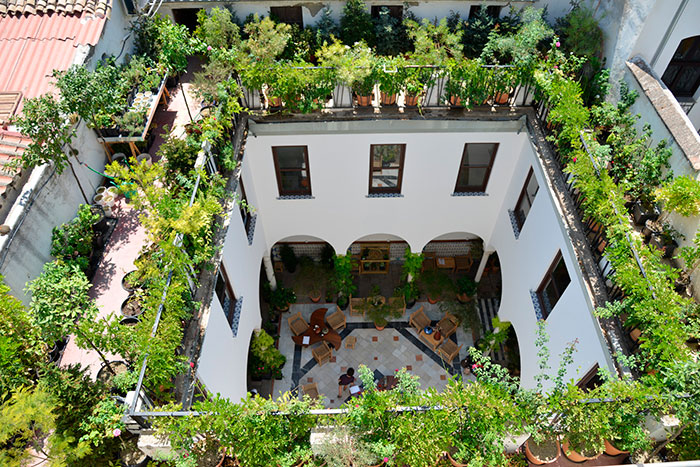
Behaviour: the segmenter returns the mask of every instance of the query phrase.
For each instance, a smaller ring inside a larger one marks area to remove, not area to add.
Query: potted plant
[[[465,303],[455,300],[445,300],[440,303],[439,307],[442,312],[451,314],[457,318],[462,326],[465,332],[471,332],[474,341],[476,343],[480,336],[482,327],[475,301]]]
[[[430,270],[421,274],[420,280],[428,295],[428,301],[432,304],[434,304],[448,292],[454,291],[454,285],[451,279],[445,272],[438,270]]]
[[[252,373],[252,376],[261,376],[274,375],[276,371],[282,368],[286,362],[286,358],[274,345],[274,339],[261,328],[255,331],[251,340],[250,349],[249,369]]]
[[[430,75],[430,71],[422,68],[404,68],[403,71],[403,79],[402,79],[406,106],[419,106],[421,102],[421,98]]]
[[[478,285],[474,280],[467,276],[462,276],[456,280],[456,287],[457,297],[459,301],[465,303],[471,300],[476,293]]]
[[[283,244],[280,248],[280,256],[286,270],[291,273],[295,273],[298,262],[298,260],[293,248],[288,244]]]
[[[352,259],[351,255],[347,254],[345,255],[335,255],[333,260],[334,262],[334,272],[333,285],[338,292],[338,299],[337,304],[340,309],[345,310],[349,303],[350,296],[356,291],[356,287],[353,282],[352,269]]]
[[[382,105],[396,105],[397,94],[401,91],[403,83],[402,74],[399,70],[405,66],[402,57],[384,57],[379,63],[381,69],[378,73],[378,77],[380,93],[380,100]]]
[[[308,294],[312,302],[316,303],[320,301],[322,293],[321,288],[324,277],[324,272],[321,266],[316,263],[308,256],[303,256],[299,259],[300,269],[300,273],[297,282],[301,292],[302,293]]]
[[[527,458],[532,464],[541,465],[553,462],[561,456],[561,451],[558,438],[555,433],[538,433],[533,435],[525,442],[525,453]]]
[[[417,281],[405,282],[402,286],[396,288],[396,294],[403,295],[407,308],[412,308],[415,304],[417,300],[420,296],[420,290]]]
[[[288,311],[291,304],[296,302],[297,298],[295,293],[293,289],[288,289],[280,285],[276,289],[271,291],[270,298],[270,305],[275,309],[283,312]]]

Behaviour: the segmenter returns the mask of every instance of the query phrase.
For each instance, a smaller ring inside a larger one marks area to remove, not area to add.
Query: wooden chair
[[[362,306],[366,300],[363,298],[354,298],[350,297],[349,305],[350,307],[350,316],[364,316],[364,309]]]
[[[465,255],[461,255],[459,256],[455,256],[455,272],[461,272],[459,271],[470,272],[473,262],[472,257]]]
[[[425,315],[423,306],[422,306],[410,315],[409,322],[410,325],[415,328],[418,333],[424,330],[424,328],[430,325],[430,319]]]
[[[442,335],[447,338],[451,335],[456,331],[459,324],[459,320],[454,316],[448,313],[438,322],[438,328]]]
[[[308,323],[304,319],[301,315],[301,312],[297,312],[296,314],[288,318],[288,323],[292,333],[296,336],[303,334],[309,327]]]
[[[318,399],[319,395],[317,383],[313,382],[315,383],[310,383],[302,386],[302,391],[304,395],[308,395],[311,399]]]
[[[424,259],[421,266],[421,272],[422,272],[429,270],[435,270],[436,268],[436,264],[435,259],[436,255],[435,252],[426,252],[428,253],[424,253]]]
[[[453,360],[457,357],[463,345],[457,346],[451,339],[446,339],[440,347],[439,347],[437,352],[443,361],[449,365],[452,364]]]
[[[325,317],[327,322],[334,330],[338,330],[346,327],[346,318],[344,314],[340,309],[336,307],[336,311],[329,316]]]
[[[345,348],[348,349],[354,349],[356,344],[357,340],[355,336],[348,336],[345,340]]]
[[[322,366],[325,362],[329,361],[332,356],[332,351],[330,347],[327,342],[323,341],[320,346],[316,347],[317,348],[312,349],[312,354],[314,358],[317,362],[319,366]]]

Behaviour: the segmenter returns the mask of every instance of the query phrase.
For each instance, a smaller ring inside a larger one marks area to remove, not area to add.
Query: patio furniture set
[[[442,269],[446,269],[454,273],[462,271],[463,272],[470,272],[473,262],[472,257],[467,255],[449,256],[438,256],[433,252],[428,252],[424,254],[424,259],[421,268],[422,272],[429,270]]]
[[[426,316],[422,306],[410,315],[409,323],[416,331],[422,341],[436,352],[447,365],[451,364],[454,359],[458,354],[462,346],[457,346],[449,337],[456,332],[459,322],[456,317],[448,313],[439,321],[435,327],[432,327],[430,319]]]

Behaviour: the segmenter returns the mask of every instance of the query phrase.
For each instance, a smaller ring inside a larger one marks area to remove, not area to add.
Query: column
[[[490,256],[495,250],[489,247],[489,249],[485,248],[475,277],[475,281],[478,282],[481,280],[482,276],[488,260]]]
[[[276,278],[274,274],[274,270],[271,258],[269,254],[263,255],[263,262],[267,278],[270,284],[271,290],[276,290],[277,287]]]

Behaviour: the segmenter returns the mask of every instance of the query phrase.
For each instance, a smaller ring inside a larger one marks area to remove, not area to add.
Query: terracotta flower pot
[[[396,102],[397,96],[394,92],[394,94],[388,94],[384,92],[380,93],[381,104],[384,105],[394,105]]]
[[[509,95],[509,91],[508,93],[504,92],[500,92],[502,93],[497,93],[494,98],[494,103],[498,105],[503,105],[508,103]]]
[[[593,460],[600,456],[602,452],[596,454],[592,456],[588,456],[583,454],[575,451],[570,445],[567,439],[563,440],[561,448],[566,458],[573,462],[584,462],[588,460]]]
[[[320,301],[321,297],[321,291],[319,290],[317,291],[311,291],[309,294],[309,298],[310,298],[312,302],[316,303]]]
[[[405,105],[408,106],[417,106],[419,102],[419,95],[407,94],[405,96]]]
[[[545,439],[542,443],[537,444],[529,438],[525,444],[525,453],[528,460],[535,465],[541,465],[555,461],[561,454],[561,450],[557,437]],[[550,451],[551,455],[548,457],[544,457],[545,451]]]
[[[625,454],[629,453],[629,451],[624,451],[620,450],[613,445],[610,441],[606,440],[604,441],[605,447],[605,451],[604,451],[607,455],[614,456]]]
[[[356,96],[357,100],[357,105],[363,107],[367,107],[372,105],[373,95],[374,94],[371,94],[367,96],[358,95]]]
[[[462,101],[460,97],[456,96],[452,95],[454,96],[450,96],[449,101],[450,105],[456,107],[461,107],[462,105]]]
[[[268,103],[269,107],[281,107],[282,105],[282,103],[281,98],[277,97],[272,97],[272,96],[268,98]]]
[[[451,455],[448,451],[447,453],[447,457],[451,464],[455,467],[467,467],[468,465],[469,464],[464,464],[456,461]]]
[[[430,304],[435,304],[439,301],[438,300],[437,298],[434,298],[429,295],[428,294],[427,299]]]

